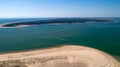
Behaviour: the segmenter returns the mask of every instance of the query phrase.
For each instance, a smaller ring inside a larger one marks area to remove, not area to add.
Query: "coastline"
[[[35,65],[36,65],[37,66],[36,67],[38,66],[37,65],[41,65],[42,67],[42,64],[40,63],[36,63],[39,62],[34,58],[44,58],[44,60],[40,59],[39,61],[41,61],[45,63],[46,64],[51,65],[53,65],[48,63],[50,59],[50,62],[54,62],[56,60],[54,59],[54,60],[50,58],[57,58],[56,59],[57,61],[62,61],[66,63],[69,63],[71,59],[72,62],[78,62],[82,63],[82,65],[86,67],[86,63],[88,65],[92,65],[89,67],[100,67],[98,66],[102,64],[105,65],[108,63],[112,63],[111,64],[116,66],[114,67],[118,67],[119,65],[118,61],[116,59],[109,55],[103,52],[96,49],[82,46],[64,45],[66,46],[60,46],[52,48],[53,47],[48,48],[33,50],[21,52],[9,53],[0,54],[0,64],[3,62],[1,61],[8,62],[7,60],[11,60],[11,62],[16,60],[18,61],[19,60],[20,62],[24,62],[25,64],[23,65],[27,65],[26,67],[32,66],[33,65],[31,64],[26,64],[26,62],[30,63],[34,63],[32,62],[29,62],[29,61],[31,57],[32,61],[33,59],[36,64],[32,64]],[[95,60],[100,60],[97,62],[95,62]],[[98,64],[94,66],[94,63]],[[14,61],[13,65],[16,63]],[[60,60],[60,59],[64,59],[65,60]],[[82,59],[83,60],[78,60],[78,59]],[[90,61],[90,63],[88,62],[86,61]],[[60,62],[57,63],[59,65]],[[47,67],[46,65],[45,67]],[[108,65],[107,67],[109,67]],[[90,59],[87,59],[88,58]],[[93,60],[90,60],[91,59]]]
[[[57,48],[65,46],[70,46],[68,45],[58,45],[56,46],[44,48],[32,49],[25,50],[13,51],[1,52],[0,51],[0,55],[4,54],[8,54],[17,53],[29,52],[34,51],[44,50],[49,49]]]

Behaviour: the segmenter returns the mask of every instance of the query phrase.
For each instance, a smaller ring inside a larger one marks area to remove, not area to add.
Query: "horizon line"
[[[113,16],[109,17],[105,16],[107,17],[0,17],[0,18],[4,18],[2,19],[7,18],[118,18],[120,18],[116,16],[116,17],[115,16],[111,17]]]

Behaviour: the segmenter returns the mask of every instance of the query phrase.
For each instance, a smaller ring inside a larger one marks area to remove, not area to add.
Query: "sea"
[[[8,52],[19,51],[31,50],[45,48],[56,46],[67,45],[78,45],[90,47],[97,49],[98,49],[116,57],[119,57],[120,59],[120,18],[112,18],[118,21],[114,22],[96,22],[82,23],[64,24],[46,24],[33,26],[17,28],[0,28],[0,53]],[[48,19],[52,19],[50,18],[0,18],[0,24],[15,22],[28,21],[39,20]]]

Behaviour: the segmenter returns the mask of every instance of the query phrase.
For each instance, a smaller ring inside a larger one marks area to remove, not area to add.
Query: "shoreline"
[[[65,46],[69,46],[70,45],[66,45],[62,44],[64,45],[51,46],[51,47],[39,48],[33,49],[23,50],[13,51],[1,52],[0,51],[0,55],[3,54],[8,54],[15,53],[28,52],[40,50],[50,49],[57,48]],[[80,45],[75,45],[78,46]]]

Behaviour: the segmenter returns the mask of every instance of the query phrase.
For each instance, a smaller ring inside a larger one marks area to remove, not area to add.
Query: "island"
[[[35,25],[48,24],[64,24],[75,23],[79,23],[92,22],[115,22],[115,20],[106,18],[105,19],[103,18],[56,18],[52,19],[40,20],[27,21],[17,22],[15,22],[5,24],[1,24],[0,27],[4,28],[5,27],[23,27]]]

